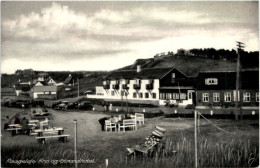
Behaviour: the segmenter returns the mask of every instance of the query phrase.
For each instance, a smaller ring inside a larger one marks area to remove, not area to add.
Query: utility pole
[[[75,135],[74,140],[74,156],[75,164],[75,168],[77,168],[77,120],[74,120],[74,131]]]
[[[79,76],[78,78],[78,100],[79,98]]]
[[[238,120],[238,115],[239,113],[241,117],[242,116],[242,112],[240,108],[240,113],[237,111],[239,111],[238,106],[238,100],[241,101],[243,100],[240,100],[239,86],[240,74],[240,51],[244,48],[243,44],[244,46],[244,43],[240,42],[237,41],[237,56],[238,54],[237,60],[236,75],[236,94],[235,109],[235,120]]]
[[[197,168],[198,166],[198,153],[197,138],[197,124],[198,126],[197,121],[197,117],[198,113],[197,115],[197,110],[194,110],[194,123],[195,121],[194,126],[195,129],[194,134],[194,138],[195,152],[194,156],[195,158],[194,157],[195,161],[195,166],[193,167]]]

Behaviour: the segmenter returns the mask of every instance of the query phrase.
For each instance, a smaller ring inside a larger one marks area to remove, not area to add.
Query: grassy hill
[[[169,67],[176,68],[183,72],[187,75],[192,76],[196,76],[199,72],[200,71],[205,71],[209,70],[214,71],[235,71],[236,69],[236,62],[232,61],[222,60],[216,60],[208,58],[204,58],[189,56],[178,56],[174,55],[174,56],[162,58],[160,59],[146,59],[136,60],[136,62],[132,65],[127,66],[120,69],[118,70],[125,70],[136,69],[137,65],[141,65],[143,69],[144,68],[158,68]]]

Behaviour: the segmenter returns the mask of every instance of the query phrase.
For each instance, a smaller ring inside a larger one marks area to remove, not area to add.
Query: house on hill
[[[6,102],[13,100],[15,100],[17,96],[16,95],[15,89],[11,87],[7,88],[1,88],[1,101],[5,103]]]
[[[46,81],[47,80],[49,76],[48,73],[44,72],[40,73],[38,75],[38,81]]]
[[[194,89],[192,86],[192,79],[178,70],[174,68],[143,68],[143,70],[139,64],[136,70],[126,70],[114,71],[103,80],[103,86],[96,86],[96,96],[88,95],[89,98],[100,98],[106,101],[127,101],[133,103],[145,104],[164,105],[168,103],[172,103],[177,104],[180,106],[185,106],[193,102],[193,98]],[[169,80],[171,82],[166,82]]]
[[[75,77],[73,77],[70,73],[69,76],[65,79],[64,84],[68,86],[74,86],[75,84]]]
[[[57,99],[57,97],[58,87],[54,85],[47,85],[43,86],[34,86],[32,90],[33,94],[33,98],[35,99],[39,98],[37,99]]]
[[[26,97],[30,97],[30,95],[31,85],[27,84],[19,83],[14,85],[15,91],[17,96],[21,96],[21,97],[25,96]]]

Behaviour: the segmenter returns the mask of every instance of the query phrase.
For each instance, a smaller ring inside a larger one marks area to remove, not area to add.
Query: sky
[[[123,67],[134,63],[135,59],[140,59],[151,58],[158,53],[172,51],[175,53],[179,48],[188,49],[197,48],[236,49],[236,41],[245,42],[245,51],[259,51],[259,26],[258,1],[237,1],[219,2],[205,1],[197,2],[191,1],[181,2],[173,1],[143,2],[131,1],[133,2],[105,1],[101,2],[95,1],[85,1],[71,2],[67,1],[51,2],[30,1],[24,2],[19,1],[17,2],[7,1],[1,3],[1,73],[13,73],[18,69],[29,69],[51,71],[75,71],[82,70],[89,71],[102,70],[107,71]]]

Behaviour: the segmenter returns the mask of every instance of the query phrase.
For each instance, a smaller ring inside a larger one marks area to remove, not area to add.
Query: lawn
[[[161,116],[145,119],[145,125],[138,127],[137,131],[115,132],[103,132],[98,121],[101,118],[112,115],[109,113],[86,111],[76,112],[48,110],[53,114],[53,119],[50,124],[57,127],[63,127],[65,130],[65,134],[71,134],[67,143],[61,143],[55,140],[47,141],[47,144],[38,144],[34,136],[19,135],[12,137],[10,133],[3,130],[3,123],[6,115],[13,115],[20,112],[20,116],[28,116],[28,110],[23,111],[18,109],[2,107],[1,111],[2,125],[1,129],[2,133],[1,142],[2,148],[1,153],[2,161],[1,165],[5,167],[37,167],[41,166],[50,167],[73,167],[74,163],[60,163],[54,162],[62,159],[66,161],[74,159],[74,125],[73,120],[76,119],[78,123],[78,140],[77,144],[78,156],[78,160],[83,159],[86,163],[79,163],[77,167],[105,167],[105,159],[109,160],[109,167],[194,167],[194,122],[193,118],[168,118]],[[217,129],[206,121],[201,118],[198,140],[198,154],[200,167],[254,167],[258,165],[259,161],[259,120],[249,120],[237,121],[226,119],[209,119],[215,124],[228,132],[224,132]],[[126,148],[144,143],[145,139],[154,129],[155,125],[167,128],[166,135],[165,147],[158,147],[153,156],[149,157],[126,157],[127,152]],[[27,160],[28,163],[12,163],[12,161]],[[29,162],[35,159],[36,163]]]

